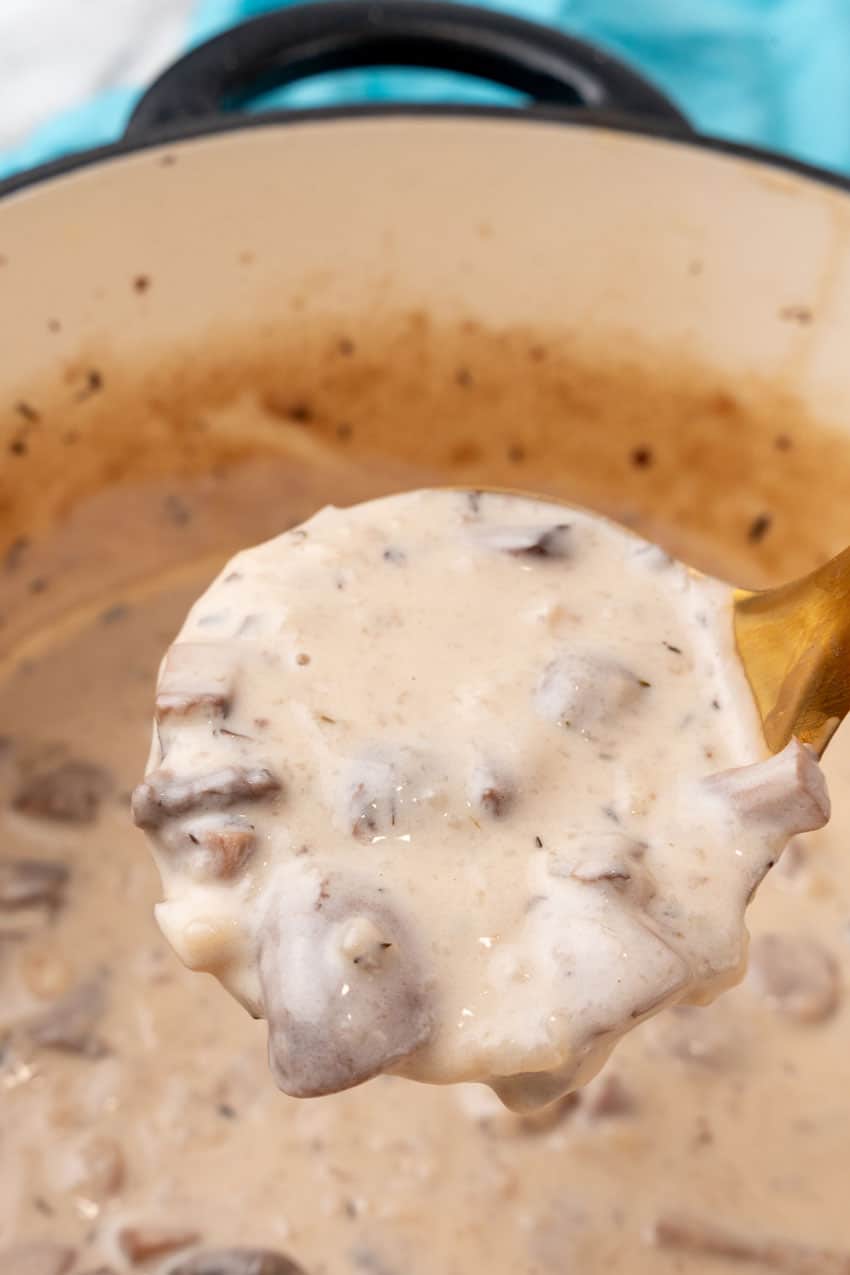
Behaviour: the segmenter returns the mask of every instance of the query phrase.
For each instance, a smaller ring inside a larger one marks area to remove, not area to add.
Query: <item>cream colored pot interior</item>
[[[14,195],[0,209],[0,329],[3,333],[0,411],[9,439],[24,444],[3,459],[3,532],[43,524],[81,489],[167,465],[165,439],[187,431],[180,413],[259,391],[281,419],[307,390],[300,377],[312,367],[311,393],[329,396],[328,415],[343,413],[340,394],[370,407],[370,445],[454,474],[457,481],[510,480],[516,485],[573,491],[580,463],[583,495],[603,502],[621,478],[623,515],[649,509],[669,484],[671,468],[704,470],[707,444],[729,480],[700,498],[720,518],[737,516],[730,503],[749,484],[756,505],[770,498],[771,481],[750,430],[741,430],[742,411],[778,434],[806,414],[841,428],[845,417],[850,319],[850,203],[841,192],[763,165],[689,147],[605,131],[495,120],[359,119],[238,131],[105,162]],[[652,470],[634,475],[623,462],[623,444],[639,446],[659,432],[669,437]],[[507,412],[516,431],[537,431],[537,441],[524,435],[521,464],[502,463]],[[801,518],[823,517],[824,501],[807,476],[798,493]],[[683,485],[677,511],[696,532],[704,518]],[[416,423],[424,406],[441,414],[438,442]],[[458,385],[441,390],[442,362],[455,360]],[[335,335],[364,357],[332,359]],[[380,393],[366,383],[380,362],[390,379]],[[445,451],[455,417],[459,446]],[[71,447],[58,446],[59,431],[75,434]],[[563,463],[553,467],[550,433]],[[475,440],[460,422],[476,418]],[[534,407],[536,424],[519,418]],[[272,430],[263,446],[280,445]]]

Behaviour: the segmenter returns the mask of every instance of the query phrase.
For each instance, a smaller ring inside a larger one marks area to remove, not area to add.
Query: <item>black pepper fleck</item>
[[[226,1102],[220,1102],[217,1107],[217,1111],[220,1116],[226,1119],[235,1119],[237,1115],[236,1109]]]
[[[663,644],[667,650],[673,653],[678,654],[682,654],[682,649],[675,645],[664,640]]]
[[[11,572],[16,570],[20,565],[23,557],[30,545],[30,541],[25,537],[17,537],[11,543],[6,551],[4,559],[4,566],[6,570]]]
[[[535,845],[539,848],[543,848],[543,842],[540,836],[536,834],[535,839]]]
[[[173,524],[177,526],[184,526],[191,521],[191,511],[185,501],[175,494],[171,493],[165,499],[163,507],[166,515]]]
[[[150,276],[143,274],[138,274],[133,279],[132,284],[134,291],[139,294],[143,294],[149,290],[152,282]]]
[[[20,400],[14,404],[14,411],[25,420],[29,423],[37,423],[40,419],[40,414],[37,409],[24,400]]]
[[[95,394],[101,391],[105,382],[102,373],[97,369],[93,369],[88,370],[85,386],[76,394],[76,401],[83,402]]]
[[[48,584],[47,580],[43,577],[34,577],[29,581],[28,588],[30,593],[35,594],[40,594],[46,591]]]
[[[507,454],[507,458],[511,463],[518,464],[524,462],[526,458],[526,449],[520,444],[512,444],[508,449]]]
[[[642,445],[634,448],[630,454],[630,461],[633,466],[637,468],[648,468],[653,464],[654,456],[651,448]]]
[[[771,527],[772,523],[772,516],[766,513],[761,513],[755,517],[748,528],[747,537],[750,543],[758,544],[764,539]]]
[[[781,308],[779,312],[779,317],[784,321],[796,322],[802,326],[806,326],[812,322],[814,317],[813,311],[809,306],[797,303],[787,305]]]
[[[307,403],[299,400],[288,409],[288,416],[297,423],[304,424],[308,424],[314,420],[314,413],[312,407]]]
[[[129,609],[126,604],[121,603],[117,603],[104,610],[101,614],[100,619],[102,623],[107,625],[115,623],[124,619],[129,614]]]

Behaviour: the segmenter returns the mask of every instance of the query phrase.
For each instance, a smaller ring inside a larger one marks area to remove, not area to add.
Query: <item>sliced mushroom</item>
[[[97,1029],[106,1007],[106,992],[102,976],[95,976],[79,985],[45,1012],[30,1020],[26,1027],[27,1034],[34,1045],[93,1058],[102,1057],[107,1051],[104,1043],[97,1034]]]
[[[828,950],[815,940],[799,936],[776,934],[763,934],[754,939],[751,945],[749,963],[749,980],[752,986],[782,1014],[801,1023],[813,1023],[823,1021],[834,1014],[840,1002],[841,991],[837,963]]]
[[[185,777],[179,777],[166,768],[154,771],[135,789],[132,800],[132,813],[137,826],[148,829],[156,828],[168,818],[196,811],[223,810],[242,801],[255,801],[280,792],[282,782],[263,766],[250,767],[230,766],[204,774]]]
[[[103,767],[89,762],[70,759],[45,769],[37,768],[23,778],[12,798],[12,807],[21,813],[58,822],[89,824],[97,819],[101,802],[112,786],[111,777]]]
[[[574,548],[571,524],[562,523],[540,527],[522,526],[481,526],[471,529],[468,533],[480,547],[516,556],[522,556],[559,559],[565,559],[572,556]]]
[[[705,781],[708,791],[728,801],[741,819],[774,827],[784,838],[823,827],[830,817],[830,801],[824,776],[813,750],[793,738],[781,752],[764,761],[714,774]]]
[[[68,1246],[47,1242],[34,1242],[22,1244],[0,1251],[0,1275],[65,1275],[72,1267],[76,1257],[76,1251]]]
[[[272,1250],[256,1248],[231,1248],[225,1249],[205,1250],[181,1261],[169,1268],[168,1275],[305,1275],[304,1268],[284,1254]]]
[[[185,717],[197,709],[207,715],[225,717],[230,712],[235,678],[235,665],[233,652],[227,644],[178,642],[170,648],[159,678],[156,701],[157,720],[161,722],[169,716]]]
[[[0,863],[0,909],[14,909],[38,906],[54,909],[64,904],[65,892],[70,873],[65,864],[54,861],[31,859],[17,859]]]
[[[293,1096],[313,1096],[347,1089],[393,1066],[422,1046],[432,1033],[433,1019],[431,991],[410,924],[387,902],[339,875],[326,878],[297,907],[285,896],[272,907],[261,941],[260,974],[266,1016],[269,1024],[269,1054],[273,1075],[280,1088]]]
[[[646,681],[611,657],[594,652],[565,650],[546,666],[534,692],[534,706],[540,716],[554,724],[584,732],[619,721],[623,715],[639,705],[648,688]]]

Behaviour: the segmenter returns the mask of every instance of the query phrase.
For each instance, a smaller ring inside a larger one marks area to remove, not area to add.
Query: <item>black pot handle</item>
[[[491,80],[529,95],[535,102],[588,108],[662,122],[680,131],[690,127],[686,118],[665,95],[621,61],[587,43],[537,24],[480,7],[427,0],[323,0],[268,12],[219,35],[186,54],[158,78],[139,101],[125,133],[133,139],[178,124],[211,117],[258,93],[322,72],[369,66],[412,66],[455,71]]]

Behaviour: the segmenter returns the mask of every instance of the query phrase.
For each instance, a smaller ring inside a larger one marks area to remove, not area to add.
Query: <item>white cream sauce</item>
[[[292,531],[235,557],[194,607],[160,670],[153,746],[147,776],[134,795],[135,820],[150,833],[166,893],[156,918],[186,965],[215,974],[254,1015],[268,1018],[271,1066],[280,1088],[296,1096],[331,1093],[386,1072],[430,1082],[485,1081],[515,1110],[531,1110],[590,1080],[624,1032],[668,1004],[704,1003],[740,978],[746,953],[745,908],[790,836],[825,824],[830,807],[817,761],[796,743],[769,759],[733,640],[729,587],[697,574],[633,535],[588,513],[513,495],[432,490],[322,512]]]

